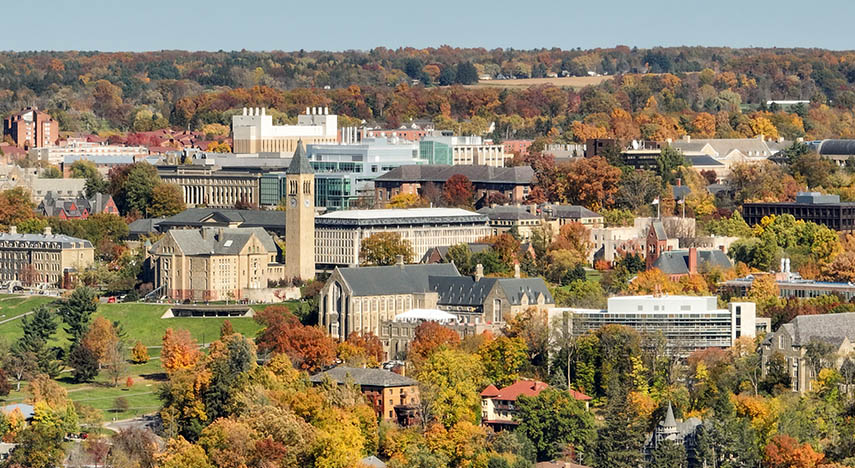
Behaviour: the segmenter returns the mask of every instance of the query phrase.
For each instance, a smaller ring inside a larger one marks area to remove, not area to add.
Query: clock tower
[[[287,278],[299,278],[304,281],[315,279],[315,247],[314,172],[305,154],[305,150],[302,140],[299,140],[294,154],[286,173],[287,196],[286,219],[286,236],[285,273]]]

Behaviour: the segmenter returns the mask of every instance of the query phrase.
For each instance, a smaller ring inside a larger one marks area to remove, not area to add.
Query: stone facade
[[[66,273],[80,272],[94,263],[94,249],[89,241],[62,235],[53,235],[50,228],[45,228],[44,234],[19,234],[13,225],[8,233],[0,233],[0,281],[6,282],[19,281],[26,286],[44,283],[63,287],[70,286],[65,283]]]
[[[179,167],[169,170],[162,168],[158,171],[163,182],[179,185],[184,196],[184,202],[190,207],[202,205],[217,208],[233,208],[237,202],[242,202],[254,206],[258,205],[260,199],[259,190],[259,183],[260,175],[241,172],[232,172],[213,169],[192,167]]]
[[[315,182],[314,173],[305,155],[305,148],[300,141],[285,176],[288,188],[286,215],[286,275],[290,278],[299,278],[303,280],[314,279],[316,270],[315,259],[315,210],[314,204]]]

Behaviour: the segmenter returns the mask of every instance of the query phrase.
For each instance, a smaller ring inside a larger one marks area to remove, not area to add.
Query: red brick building
[[[502,142],[504,149],[505,154],[526,155],[529,151],[529,149],[533,142],[533,140],[506,140]]]
[[[8,134],[16,146],[23,149],[27,150],[34,147],[39,147],[52,146],[57,144],[59,137],[58,123],[54,120],[47,113],[40,111],[35,107],[29,107],[4,119],[3,132],[4,137]]]

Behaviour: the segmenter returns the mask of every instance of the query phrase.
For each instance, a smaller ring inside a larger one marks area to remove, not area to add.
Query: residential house
[[[481,399],[481,415],[482,425],[490,427],[497,431],[512,428],[520,424],[518,417],[517,401],[521,396],[536,397],[544,390],[550,387],[547,383],[535,380],[521,379],[510,385],[501,389],[491,384],[480,393]],[[584,403],[586,410],[592,397],[571,389],[570,394],[576,400]]]
[[[391,421],[403,426],[407,426],[415,424],[418,418],[418,409],[420,403],[418,381],[384,369],[358,368],[340,366],[314,375],[309,378],[313,384],[318,385],[328,380],[338,385],[353,384],[358,385],[361,391],[382,421]]]
[[[45,198],[38,206],[37,211],[42,215],[48,217],[56,217],[63,220],[74,219],[86,219],[93,214],[110,214],[119,215],[119,212],[111,195],[99,193],[90,198],[81,197],[75,198],[64,198],[54,197],[53,192],[49,192]]]

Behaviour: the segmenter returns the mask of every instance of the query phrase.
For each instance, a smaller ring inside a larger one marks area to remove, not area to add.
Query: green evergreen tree
[[[99,371],[98,366],[98,358],[90,349],[82,345],[76,345],[69,354],[68,363],[73,368],[72,375],[73,379],[78,383],[85,382],[90,382],[97,376]]]
[[[85,286],[75,289],[70,297],[62,302],[58,310],[60,316],[66,325],[65,330],[70,336],[72,348],[79,343],[88,330],[92,315],[97,309],[96,295],[94,290]]]
[[[605,424],[597,431],[597,440],[594,452],[594,467],[599,468],[636,468],[642,465],[643,459],[644,425],[634,413],[628,400],[628,394],[619,383],[616,377],[609,384],[610,394],[608,403],[605,410]]]
[[[706,419],[700,432],[698,443],[698,456],[701,464],[710,467],[734,468],[741,467],[754,467],[759,466],[761,456],[755,433],[748,420],[738,417],[728,392],[722,392],[713,405],[714,416]]]
[[[686,468],[687,464],[687,456],[684,444],[671,440],[663,440],[652,452],[650,458],[647,464],[647,468]]]

